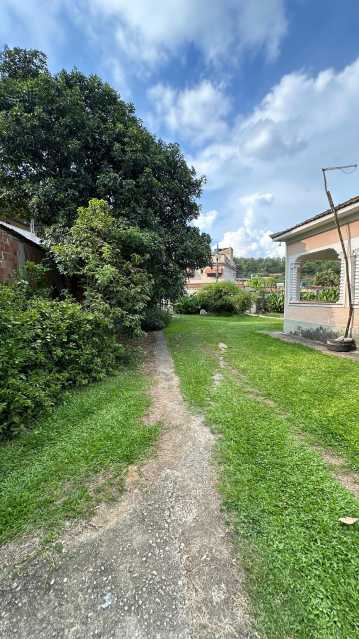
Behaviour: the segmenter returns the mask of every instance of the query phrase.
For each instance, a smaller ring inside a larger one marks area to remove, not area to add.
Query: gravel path
[[[110,639],[184,639],[245,638],[255,636],[250,633],[242,587],[240,568],[235,561],[229,535],[224,524],[216,488],[215,469],[211,462],[214,438],[200,418],[190,414],[184,405],[170,355],[162,333],[151,338],[147,368],[148,374],[153,376],[153,401],[148,421],[162,421],[163,429],[156,454],[142,466],[130,470],[125,493],[117,506],[103,506],[90,524],[67,532],[63,538],[64,552],[26,561],[14,574],[13,570],[0,581],[0,637],[5,639],[48,639],[52,637],[71,639],[97,638]]]

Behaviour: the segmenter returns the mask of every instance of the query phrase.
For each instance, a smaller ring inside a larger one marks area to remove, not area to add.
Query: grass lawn
[[[247,572],[247,585],[260,635],[269,639],[352,639],[359,636],[359,581],[359,525],[347,528],[338,523],[338,518],[347,515],[359,516],[359,502],[339,484],[315,451],[296,435],[297,431],[307,433],[309,439],[334,448],[345,456],[351,466],[358,469],[359,421],[359,366],[355,362],[327,356],[300,345],[281,342],[259,332],[265,330],[279,330],[282,323],[278,319],[198,317],[186,316],[177,319],[165,330],[184,392],[189,402],[203,411],[209,424],[223,436],[217,441],[224,500],[233,518],[241,561]],[[228,367],[222,370],[224,377],[218,387],[212,384],[212,374],[218,370],[218,342],[224,342],[229,347],[223,354]],[[276,405],[263,401],[263,397],[273,401]]]
[[[6,444],[0,445],[0,542],[6,541],[17,535],[43,529],[46,539],[51,539],[65,520],[88,515],[99,500],[110,499],[118,493],[127,466],[139,460],[152,444],[158,432],[158,427],[143,426],[142,418],[148,405],[147,386],[144,375],[134,368],[130,367],[105,381],[74,392],[68,395],[63,403],[54,410],[50,416],[39,422],[34,430]]]

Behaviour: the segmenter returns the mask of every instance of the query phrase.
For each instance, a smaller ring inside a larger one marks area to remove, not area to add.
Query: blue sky
[[[210,0],[46,0],[0,0],[0,44],[39,48],[47,53],[52,71],[76,66],[86,73],[97,73],[110,82],[125,99],[134,102],[138,114],[152,131],[165,139],[179,142],[187,158],[207,179],[202,200],[202,213],[197,224],[212,235],[214,241],[234,246],[236,254],[244,256],[275,255],[281,249],[268,238],[270,233],[293,224],[326,208],[320,167],[359,161],[359,0]],[[337,202],[359,193],[359,170],[351,175],[331,175],[331,186]]]

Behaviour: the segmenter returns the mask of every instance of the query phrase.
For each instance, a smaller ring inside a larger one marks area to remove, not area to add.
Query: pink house
[[[206,285],[219,281],[236,281],[236,265],[233,258],[233,248],[228,247],[214,250],[212,253],[212,263],[206,267],[201,269],[198,269],[188,274],[187,282],[185,287],[188,294],[192,294],[195,293]]]
[[[315,339],[324,339],[343,335],[348,315],[348,295],[345,282],[345,264],[333,215],[329,209],[319,214],[295,226],[272,235],[272,239],[277,242],[284,242],[286,246],[286,274],[284,324],[284,332],[298,334]],[[300,290],[301,286],[301,271],[307,260],[323,260],[340,260],[340,274],[339,297],[338,301],[333,303],[301,300]],[[359,339],[359,195],[340,204],[337,208],[350,266],[350,281],[354,305],[354,311],[352,325],[352,333],[354,338]]]

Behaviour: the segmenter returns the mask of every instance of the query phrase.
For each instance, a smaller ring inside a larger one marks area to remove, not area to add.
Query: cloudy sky
[[[291,225],[326,208],[321,179],[320,167],[359,161],[359,0],[14,0],[0,0],[0,45],[40,48],[47,53],[51,71],[76,66],[86,73],[97,73],[110,82],[126,100],[134,102],[138,114],[149,128],[162,138],[180,143],[189,162],[207,177],[198,224],[212,235],[214,241],[233,246],[239,256],[275,255],[279,248],[269,239],[269,233]],[[359,170],[351,175],[339,174],[331,176],[331,186],[337,202],[359,193]]]

